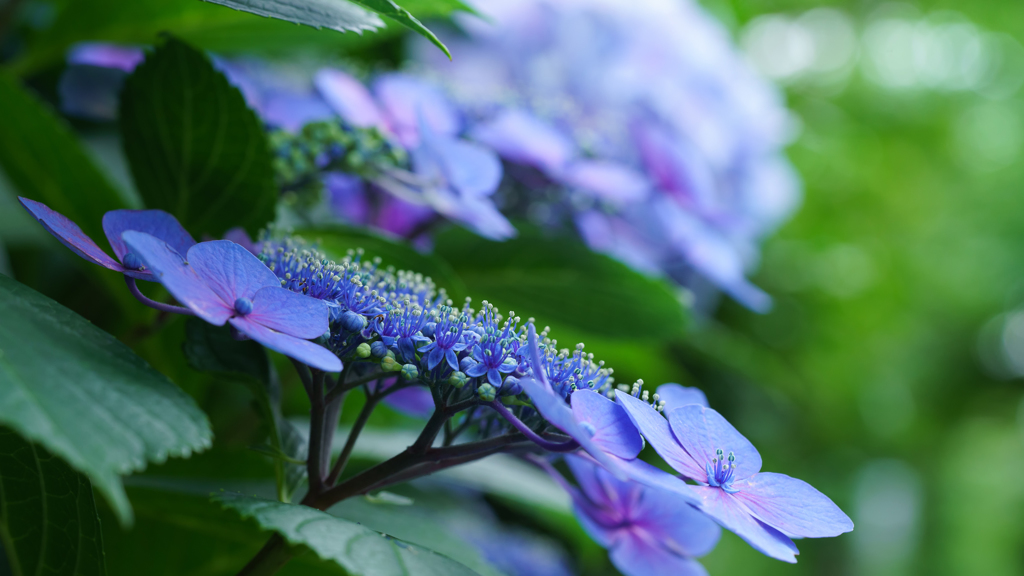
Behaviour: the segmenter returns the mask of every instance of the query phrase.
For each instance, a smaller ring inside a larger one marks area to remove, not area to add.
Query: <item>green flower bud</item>
[[[360,358],[368,358],[371,354],[371,348],[369,344],[364,342],[357,346],[355,351],[355,355]]]
[[[478,388],[477,392],[480,398],[485,401],[489,402],[494,400],[496,396],[496,390],[493,386],[488,383],[484,383]]]
[[[448,383],[457,389],[461,389],[465,386],[469,379],[467,375],[463,372],[459,371],[454,371],[448,379]]]
[[[392,356],[387,356],[381,360],[381,367],[383,371],[390,372],[396,372],[402,370],[402,365],[397,362]]]
[[[404,379],[411,380],[418,378],[418,370],[416,366],[412,364],[406,364],[401,367],[401,374]]]

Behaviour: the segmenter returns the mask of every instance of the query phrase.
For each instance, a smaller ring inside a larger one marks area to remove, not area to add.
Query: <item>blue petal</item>
[[[324,301],[290,291],[279,286],[272,286],[259,289],[252,299],[253,308],[251,313],[246,316],[250,321],[260,324],[276,331],[303,339],[314,339],[329,331],[328,307]]]
[[[724,418],[715,410],[694,404],[690,404],[670,411],[668,417],[672,432],[680,444],[701,465],[710,464],[716,456],[716,450],[721,449],[726,456],[732,451],[735,455],[735,478],[738,480],[746,478],[760,471],[762,463],[761,458],[755,447]]]
[[[445,357],[449,365],[453,371],[459,371],[459,365],[457,357],[454,351],[450,349],[445,352]]]
[[[163,241],[180,254],[184,256],[196,242],[192,237],[181,225],[174,216],[161,210],[116,210],[105,213],[102,220],[102,226],[109,242],[116,256],[123,260],[124,256],[128,251],[122,238],[123,231],[132,230],[146,233]]]
[[[795,556],[798,552],[794,543],[786,536],[773,528],[764,524],[751,515],[738,499],[718,488],[697,486],[692,488],[699,498],[698,508],[716,521],[723,527],[733,532],[757,550],[768,556],[790,563],[796,563]]]
[[[588,423],[595,431],[593,441],[605,451],[620,457],[628,459],[635,458],[643,448],[643,442],[637,429],[621,406],[598,393],[590,390],[579,390],[570,395],[570,404],[575,419],[579,424]]]
[[[412,339],[408,337],[403,337],[398,340],[398,345],[399,353],[403,360],[408,361],[412,361],[415,357],[415,347]]]
[[[55,237],[68,248],[81,257],[91,262],[112,270],[124,272],[123,266],[108,255],[72,221],[42,203],[19,196],[19,200],[29,213],[39,221],[47,231]],[[146,274],[147,279],[151,279],[149,274]]]
[[[239,331],[255,341],[270,349],[274,350],[314,368],[329,372],[339,372],[342,368],[342,363],[339,358],[325,348],[314,343],[272,330],[252,321],[247,316],[231,318],[228,322]]]
[[[470,367],[466,372],[467,375],[471,377],[479,377],[487,372],[486,366],[481,363],[477,363]]]
[[[243,247],[233,242],[225,240],[215,240],[197,244],[189,249],[186,256],[187,262],[200,278],[225,302],[230,304],[243,297],[251,300],[260,288],[271,286],[280,287],[280,280],[264,263]],[[126,232],[124,237],[127,242],[128,237]]]
[[[641,530],[636,529],[623,532],[609,550],[609,559],[624,576],[708,576],[707,570],[696,560],[673,553],[657,540],[657,536],[648,534]]]
[[[531,165],[548,172],[556,172],[567,163],[574,153],[574,144],[555,128],[541,121],[529,113],[521,110],[506,110],[489,122],[477,124],[469,134],[472,138],[491,148],[506,160],[516,163]]]
[[[655,450],[672,468],[689,478],[706,483],[707,477],[703,464],[696,461],[682,447],[673,434],[668,423],[662,415],[649,405],[637,399],[626,393],[616,393],[616,400],[624,409],[632,421]]]
[[[314,83],[318,91],[331,108],[347,122],[358,127],[377,127],[383,129],[385,125],[380,111],[367,88],[360,82],[353,77],[341,71],[334,69],[326,68],[318,71],[314,78]]]
[[[491,369],[487,371],[487,378],[490,384],[496,388],[496,389],[500,389],[502,385],[502,380],[498,370],[496,369]]]
[[[673,383],[667,383],[658,387],[656,392],[659,396],[659,399],[665,401],[665,409],[666,413],[671,410],[689,404],[697,404],[706,407],[710,407],[705,395],[700,389],[693,387],[685,387],[679,384]]]
[[[432,370],[439,364],[441,360],[444,356],[444,350],[436,346],[430,353],[427,361],[428,369]]]
[[[826,496],[805,482],[782,474],[772,473],[759,473],[734,486],[741,491],[733,496],[742,501],[756,518],[792,537],[832,537],[853,530],[853,524],[849,517]]]

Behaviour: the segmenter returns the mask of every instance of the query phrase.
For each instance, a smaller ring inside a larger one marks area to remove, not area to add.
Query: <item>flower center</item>
[[[242,297],[237,299],[234,303],[234,309],[239,315],[244,316],[252,312],[253,308],[253,304],[251,300],[247,298]]]
[[[726,458],[722,449],[717,449],[716,453],[717,457],[712,459],[712,462],[705,465],[706,472],[708,477],[708,485],[721,488],[728,493],[735,493],[740,491],[731,487],[734,478],[735,468],[735,455],[731,451]]]
[[[141,259],[132,252],[127,252],[122,259],[122,263],[125,269],[132,270],[141,270],[143,266]]]

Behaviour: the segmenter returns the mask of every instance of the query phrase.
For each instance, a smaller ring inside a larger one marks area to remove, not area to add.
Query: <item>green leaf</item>
[[[292,546],[306,546],[322,559],[334,561],[353,576],[451,576],[475,574],[472,570],[440,554],[396,539],[353,522],[335,517],[310,507],[283,503],[232,493],[224,493],[214,496],[214,500],[248,518],[255,520],[262,529],[279,533]]]
[[[500,572],[486,562],[476,548],[451,532],[449,528],[440,521],[440,516],[436,510],[415,505],[408,498],[404,498],[402,505],[397,505],[392,501],[400,496],[384,492],[377,496],[387,494],[392,502],[383,503],[374,503],[371,497],[349,499],[329,509],[331,514],[362,525],[368,528],[429,549],[454,559],[482,576],[500,576]]]
[[[444,288],[452,299],[458,303],[466,296],[467,292],[464,283],[448,262],[438,256],[419,252],[407,244],[387,237],[378,233],[354,227],[339,225],[331,225],[315,228],[298,230],[294,234],[314,243],[333,260],[338,260],[345,256],[347,251],[362,248],[366,258],[380,257],[384,266],[393,266],[397,269],[407,270],[429,276],[440,288]]]
[[[59,304],[5,276],[0,276],[0,389],[0,422],[53,453],[87,476],[112,505],[122,523],[131,523],[132,513],[119,476],[143,469],[148,461],[160,462],[171,456],[185,456],[211,446],[211,432],[206,416],[196,407],[193,400],[119,341]]]
[[[247,108],[242,94],[216,69],[205,55],[174,38],[167,38],[126,80],[121,98],[120,123],[125,150],[136,186],[148,208],[159,208],[174,214],[195,237],[206,234],[219,238],[229,227],[242,226],[253,235],[274,218],[277,190],[274,184],[271,159],[262,124],[253,111]]]
[[[0,427],[0,538],[14,574],[58,574],[72,576],[89,576],[105,574],[101,528],[90,483],[83,475],[73,470],[65,463],[42,448],[26,441],[10,429]]]
[[[3,128],[0,132],[0,164],[21,195],[43,203],[77,223],[87,235],[99,241],[104,237],[101,225],[102,216],[108,211],[128,207],[117,191],[93,162],[67,124],[45,104],[21,86],[18,80],[10,74],[0,72],[0,108],[3,112]]]
[[[228,326],[215,327],[197,318],[189,318],[186,324],[186,339],[184,351],[189,364],[196,370],[216,373],[221,376],[238,382],[249,388],[254,397],[258,412],[267,428],[268,450],[274,456],[274,463],[279,499],[289,501],[297,487],[306,479],[307,470],[304,464],[307,458],[308,443],[292,423],[284,419],[281,412],[281,392],[280,383],[264,348],[252,340],[238,341],[233,338]]]
[[[460,228],[451,228],[435,236],[435,252],[446,261],[451,263],[476,301],[487,299],[505,311],[512,310],[522,317],[535,317],[540,325],[567,326],[582,332],[625,339],[669,337],[682,334],[687,321],[687,313],[675,289],[664,280],[648,277],[609,257],[592,251],[577,240],[569,237],[549,237],[521,227],[519,237],[503,242],[492,242]]]
[[[407,27],[423,36],[440,49],[451,59],[451,54],[447,48],[437,37],[406,9],[401,7],[391,0],[351,0],[355,3],[370,9],[379,14],[386,16]]]
[[[373,31],[384,26],[383,21],[374,14],[346,0],[203,0],[212,3],[261,16],[279,19],[316,28],[326,28],[340,32],[353,31]]]

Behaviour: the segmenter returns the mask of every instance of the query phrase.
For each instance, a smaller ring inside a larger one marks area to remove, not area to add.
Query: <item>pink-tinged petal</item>
[[[603,547],[608,547],[613,543],[621,530],[617,528],[606,518],[607,514],[602,510],[588,501],[576,491],[569,492],[573,497],[573,510],[574,514],[586,533],[596,542]]]
[[[155,280],[160,282],[178,302],[192,310],[201,318],[214,325],[223,325],[234,313],[232,306],[217,295],[196,272],[193,267],[185,263],[181,255],[163,241],[145,233],[134,231],[125,231],[122,237],[129,251],[135,254],[153,274]]]
[[[708,572],[697,560],[672,553],[658,541],[657,536],[638,529],[622,530],[617,539],[609,548],[609,559],[624,576],[707,576]]]
[[[125,72],[130,72],[145,59],[145,54],[142,48],[121,46],[103,43],[84,42],[77,44],[70,49],[67,56],[67,63],[120,69]]]
[[[81,257],[95,264],[120,272],[124,271],[124,267],[107,254],[73,222],[61,214],[39,202],[19,196],[19,200],[26,210],[42,224],[44,228],[68,248]]]
[[[792,537],[807,537],[811,538],[832,537],[853,530],[853,524],[850,518],[826,496],[805,482],[782,474],[772,473],[759,473],[733,486],[741,490],[734,497],[742,501],[754,516],[765,523]]]
[[[576,421],[585,428],[590,427],[594,430],[593,441],[605,451],[619,457],[627,459],[635,458],[643,448],[643,442],[637,429],[622,407],[599,393],[589,390],[579,390],[570,395],[571,408]]]
[[[183,256],[197,243],[181,225],[174,216],[161,210],[153,210],[116,210],[105,213],[102,221],[103,228],[109,242],[117,258],[123,260],[124,256],[128,251],[122,238],[124,232],[130,230],[146,233],[163,241]]]
[[[672,432],[679,443],[700,465],[709,465],[716,456],[716,450],[721,449],[726,457],[731,451],[735,456],[735,480],[741,480],[759,472],[762,464],[761,458],[755,447],[724,418],[715,410],[694,404],[690,404],[670,411],[668,417]]]
[[[718,524],[689,504],[687,500],[676,497],[675,493],[670,493],[656,488],[646,487],[641,499],[634,505],[632,519],[637,526],[656,536],[661,545],[678,555],[692,557],[700,557],[712,551],[722,535]]]
[[[403,74],[395,73],[381,76],[373,83],[373,91],[383,110],[385,118],[391,130],[402,145],[409,149],[417,147],[420,141],[419,128],[419,118],[422,117],[428,126],[440,135],[453,136],[460,130],[460,120],[455,108],[437,88],[415,78]]]
[[[262,243],[258,242],[254,242],[244,228],[240,227],[235,227],[225,231],[223,239],[231,241],[241,246],[251,253],[258,256],[260,254]]]
[[[493,120],[476,125],[469,134],[471,138],[489,147],[504,159],[516,163],[530,165],[546,172],[558,172],[567,164],[574,154],[575,147],[569,139],[556,129],[527,112],[520,110],[508,110],[500,113]]]
[[[685,387],[679,384],[673,383],[667,383],[658,387],[656,391],[660,401],[665,401],[665,413],[676,408],[690,404],[697,404],[705,407],[709,407],[707,399],[705,395],[700,389],[693,387]]]
[[[618,206],[643,200],[650,190],[650,185],[644,176],[631,168],[610,161],[590,160],[581,160],[572,164],[556,178],[564,184],[584,190],[598,198]]]
[[[339,358],[322,346],[271,329],[252,321],[247,317],[233,317],[228,322],[239,331],[260,344],[314,368],[329,372],[339,372],[342,368],[342,363]]]
[[[228,240],[215,240],[197,244],[188,250],[186,258],[188,263],[210,288],[225,302],[232,306],[238,297],[252,299],[260,288],[271,286],[280,287],[280,281],[274,273],[255,256],[243,247]]]
[[[329,312],[326,302],[276,286],[260,288],[252,299],[253,310],[246,317],[250,320],[279,332],[303,339],[314,339],[329,331]]]
[[[794,543],[788,537],[753,517],[740,501],[718,487],[693,487],[699,499],[698,508],[725,528],[733,532],[757,550],[768,556],[790,563],[795,563],[798,551]]]
[[[685,476],[694,480],[706,483],[707,476],[703,465],[692,458],[682,447],[674,436],[666,419],[656,410],[646,403],[625,393],[616,393],[616,400],[623,408],[643,436],[670,466]]]
[[[358,127],[377,127],[383,129],[385,125],[381,113],[370,92],[362,83],[350,75],[339,70],[329,68],[325,68],[318,71],[314,78],[314,83],[321,96],[333,110],[347,122]]]

